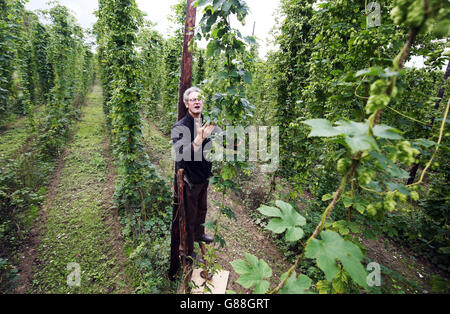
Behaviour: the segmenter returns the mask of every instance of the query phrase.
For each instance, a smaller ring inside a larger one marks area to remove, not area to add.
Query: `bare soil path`
[[[263,259],[269,264],[273,271],[273,275],[270,279],[272,289],[278,284],[281,274],[291,266],[280,252],[269,233],[262,231],[258,226],[254,224],[249,215],[246,207],[238,202],[230,195],[225,195],[225,205],[232,207],[235,213],[237,220],[230,220],[222,215],[220,224],[221,232],[226,242],[226,246],[219,250],[217,257],[218,264],[224,269],[230,272],[227,289],[235,291],[239,293],[251,293],[251,289],[245,289],[236,282],[239,276],[233,269],[230,263],[237,259],[245,259],[245,253],[249,253]],[[148,119],[144,119],[144,126],[143,133],[151,162],[155,164],[166,179],[168,184],[172,185],[174,163],[171,157],[171,151],[170,138],[166,136],[157,128],[153,122]],[[222,194],[214,190],[213,186],[210,185],[208,191],[208,206],[207,221],[216,219],[218,215],[218,207],[215,202],[222,202]]]
[[[241,198],[235,195],[229,195],[225,197],[225,205],[233,207],[238,221],[231,220],[221,217],[221,223],[222,233],[226,241],[226,246],[219,251],[217,262],[221,267],[231,272],[227,289],[242,293],[250,293],[252,290],[245,289],[235,282],[239,275],[233,271],[230,262],[237,259],[244,259],[244,253],[250,253],[265,260],[272,268],[271,288],[278,284],[280,275],[288,269],[291,265],[280,251],[271,233],[263,230],[255,224],[250,212],[265,199],[266,193],[270,188],[270,182],[261,176],[252,176],[251,182],[245,182],[246,202]],[[366,254],[369,259],[382,265],[382,293],[428,293],[432,292],[431,280],[433,275],[442,275],[434,266],[413,252],[396,244],[381,236],[378,241],[363,239],[359,239],[366,248]],[[150,159],[166,177],[168,184],[172,185],[173,175],[173,162],[171,156],[170,138],[162,133],[150,119],[144,119],[144,138],[146,142]],[[208,193],[208,208],[207,221],[216,219],[218,212],[217,202],[221,203],[222,195],[210,186]],[[296,202],[301,211],[309,201],[313,201],[313,196],[306,191],[302,201]]]

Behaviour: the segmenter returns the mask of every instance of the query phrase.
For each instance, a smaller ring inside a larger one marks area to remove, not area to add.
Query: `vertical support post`
[[[187,0],[186,17],[185,29],[183,49],[182,59],[181,66],[181,72],[179,90],[178,116],[178,120],[182,119],[185,115],[187,111],[183,99],[183,95],[186,89],[191,88],[192,70],[192,52],[189,51],[189,44],[192,39],[194,35],[195,22],[196,18],[196,8],[192,5],[195,0]]]
[[[192,70],[192,52],[189,51],[189,44],[194,36],[194,32],[196,16],[196,8],[192,5],[195,0],[187,0],[185,29],[184,34],[184,39],[181,66],[181,71],[179,89],[178,114],[177,119],[178,121],[184,117],[187,112],[183,99],[183,95],[186,89],[191,88]],[[192,269],[190,271],[186,261],[186,219],[184,209],[184,204],[182,208],[179,204],[183,202],[183,170],[179,169],[178,177],[175,172],[174,191],[178,191],[178,200],[173,200],[178,202],[178,222],[180,224],[179,229],[179,235],[172,233],[172,245],[176,244],[174,237],[179,236],[178,249],[172,248],[171,255],[171,269],[173,264],[178,266],[179,264],[173,260],[181,258],[182,260],[184,284],[182,286],[182,293],[190,293],[189,283],[191,279]],[[174,209],[177,204],[174,202]],[[179,254],[174,254],[176,250]],[[173,223],[177,223],[175,220]],[[179,190],[181,186],[181,191]]]

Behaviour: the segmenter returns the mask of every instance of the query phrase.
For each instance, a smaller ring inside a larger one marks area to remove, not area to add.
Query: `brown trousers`
[[[185,195],[186,224],[187,230],[187,254],[191,256],[193,251],[194,245],[194,241],[199,241],[201,237],[205,232],[205,228],[203,225],[205,222],[207,210],[207,192],[209,183],[207,180],[205,183],[195,184],[186,184],[184,189]]]
[[[200,238],[204,233],[205,229],[203,225],[205,222],[207,210],[207,192],[209,181],[204,182],[206,183],[196,184],[192,184],[184,182],[184,206],[186,213],[186,231],[187,235],[186,244],[186,254],[191,256],[194,246],[194,242]],[[177,216],[179,202],[177,193],[178,189],[177,180],[175,175],[174,180],[174,197],[171,234],[171,253],[170,262],[169,277],[172,281],[179,268],[180,264],[179,254],[180,236],[178,214]]]

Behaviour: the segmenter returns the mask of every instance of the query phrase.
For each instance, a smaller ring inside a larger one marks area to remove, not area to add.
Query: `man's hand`
[[[196,121],[197,137],[200,137],[201,141],[202,142],[211,135],[211,134],[215,127],[213,124],[206,124],[202,126],[201,125],[200,121]]]
[[[194,151],[198,151],[200,148],[204,140],[210,136],[215,127],[214,125],[210,124],[206,124],[202,126],[199,120],[196,120],[195,122],[197,134],[193,142],[194,144]]]

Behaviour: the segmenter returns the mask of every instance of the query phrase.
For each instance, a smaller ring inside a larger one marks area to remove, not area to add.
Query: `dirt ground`
[[[268,280],[271,284],[271,288],[274,288],[280,281],[281,274],[287,271],[291,265],[289,264],[276,246],[273,239],[270,235],[259,228],[251,219],[245,207],[235,202],[229,196],[225,198],[225,205],[233,208],[237,219],[235,220],[222,216],[220,225],[227,245],[219,251],[218,258],[218,263],[226,270],[230,271],[228,286],[229,289],[239,293],[251,293],[251,289],[245,289],[235,281],[239,278],[239,274],[234,272],[230,262],[239,259],[245,259],[245,253],[249,253],[254,255],[261,259],[265,260],[272,269],[272,277]],[[212,205],[212,199],[220,203],[222,197],[220,193],[214,192],[212,187],[210,187],[208,196],[210,197],[208,211],[207,220],[215,220],[218,214],[218,206]]]
[[[367,248],[366,253],[367,257],[390,270],[382,270],[381,285],[386,284],[391,292],[418,293],[422,293],[426,294],[432,292],[431,279],[433,275],[443,276],[443,274],[433,265],[425,259],[421,257],[416,253],[380,235],[377,240],[371,240],[360,238],[360,242]],[[390,273],[391,270],[402,276],[409,284],[403,286],[393,275],[386,276],[382,274]]]

